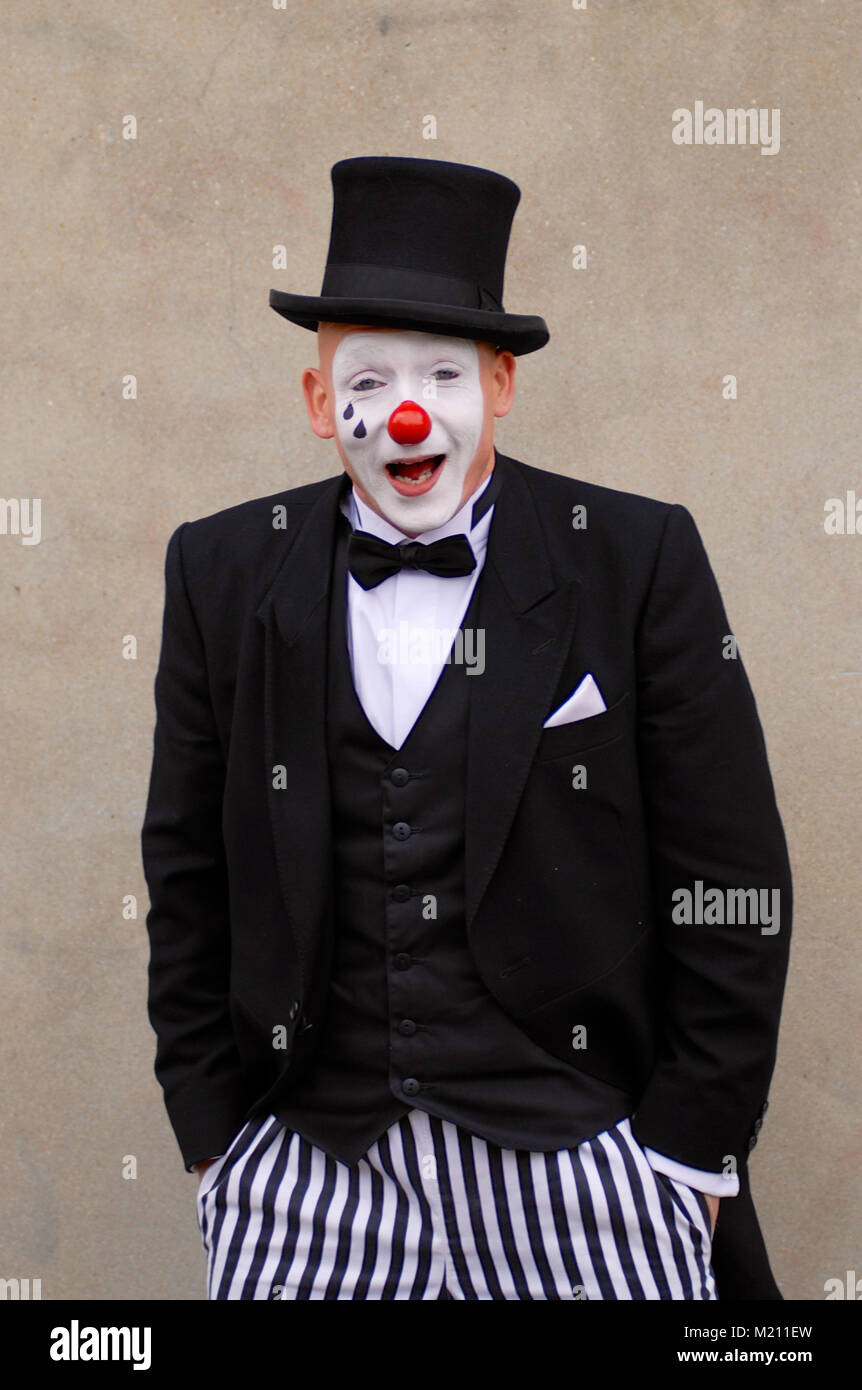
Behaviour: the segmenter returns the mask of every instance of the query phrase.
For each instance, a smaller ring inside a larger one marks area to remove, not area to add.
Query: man
[[[513,404],[515,358],[549,341],[544,320],[503,311],[503,271],[518,187],[493,171],[439,161],[360,157],[335,164],[332,234],[321,296],[270,293],[275,310],[318,335],[319,365],[302,376],[311,428],[335,442],[345,473],[181,525],[169,541],[153,767],[142,840],[150,899],[150,1017],[158,1037],[156,1071],[187,1170],[199,1169],[198,1210],[213,1299],[779,1299],[752,1203],[746,1166],[767,1106],[788,956],[792,882],[754,699],[698,531],[685,508],[573,480],[499,454],[492,430]]]

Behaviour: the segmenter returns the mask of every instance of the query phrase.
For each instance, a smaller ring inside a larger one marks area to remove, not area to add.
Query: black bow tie
[[[475,556],[467,536],[462,533],[427,544],[414,541],[391,544],[368,532],[355,529],[348,538],[347,562],[349,570],[364,589],[369,590],[403,567],[421,569],[446,577],[462,576],[472,572],[476,566]],[[501,469],[498,464],[493,470],[491,479],[473,506],[471,514],[471,530],[499,497],[502,483]]]
[[[463,576],[471,573],[476,566],[476,559],[466,535],[458,534],[426,544],[414,540],[391,544],[366,531],[353,530],[348,539],[347,562],[350,572],[365,591],[373,588],[402,568],[420,569],[445,577]]]

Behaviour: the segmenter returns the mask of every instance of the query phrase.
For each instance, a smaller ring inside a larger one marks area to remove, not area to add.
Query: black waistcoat
[[[354,1163],[396,1119],[415,1106],[505,1147],[544,1151],[571,1147],[633,1113],[634,1100],[622,1091],[551,1056],[524,1034],[486,989],[469,952],[464,923],[464,776],[471,681],[484,679],[455,658],[448,663],[402,747],[397,751],[370,725],[353,687],[346,626],[346,518],[339,516],[330,601],[327,694],[327,730],[333,822],[336,934],[328,1004],[312,1065],[273,1108],[278,1119],[345,1163]],[[461,628],[481,628],[482,570]]]

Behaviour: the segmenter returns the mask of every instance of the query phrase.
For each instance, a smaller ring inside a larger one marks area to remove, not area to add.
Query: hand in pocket
[[[216,1162],[218,1157],[222,1157],[224,1155],[219,1155],[209,1159],[202,1161],[195,1165],[196,1170],[199,1178],[199,1184],[200,1186],[200,1181],[210,1166],[215,1162]]]
[[[704,1196],[709,1210],[711,1221],[711,1232],[714,1236],[721,1198],[705,1192]]]

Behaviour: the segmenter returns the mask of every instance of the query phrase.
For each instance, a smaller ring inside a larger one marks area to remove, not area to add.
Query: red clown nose
[[[431,431],[431,419],[422,406],[412,401],[403,401],[391,414],[388,421],[388,432],[395,442],[406,445],[421,443]]]

